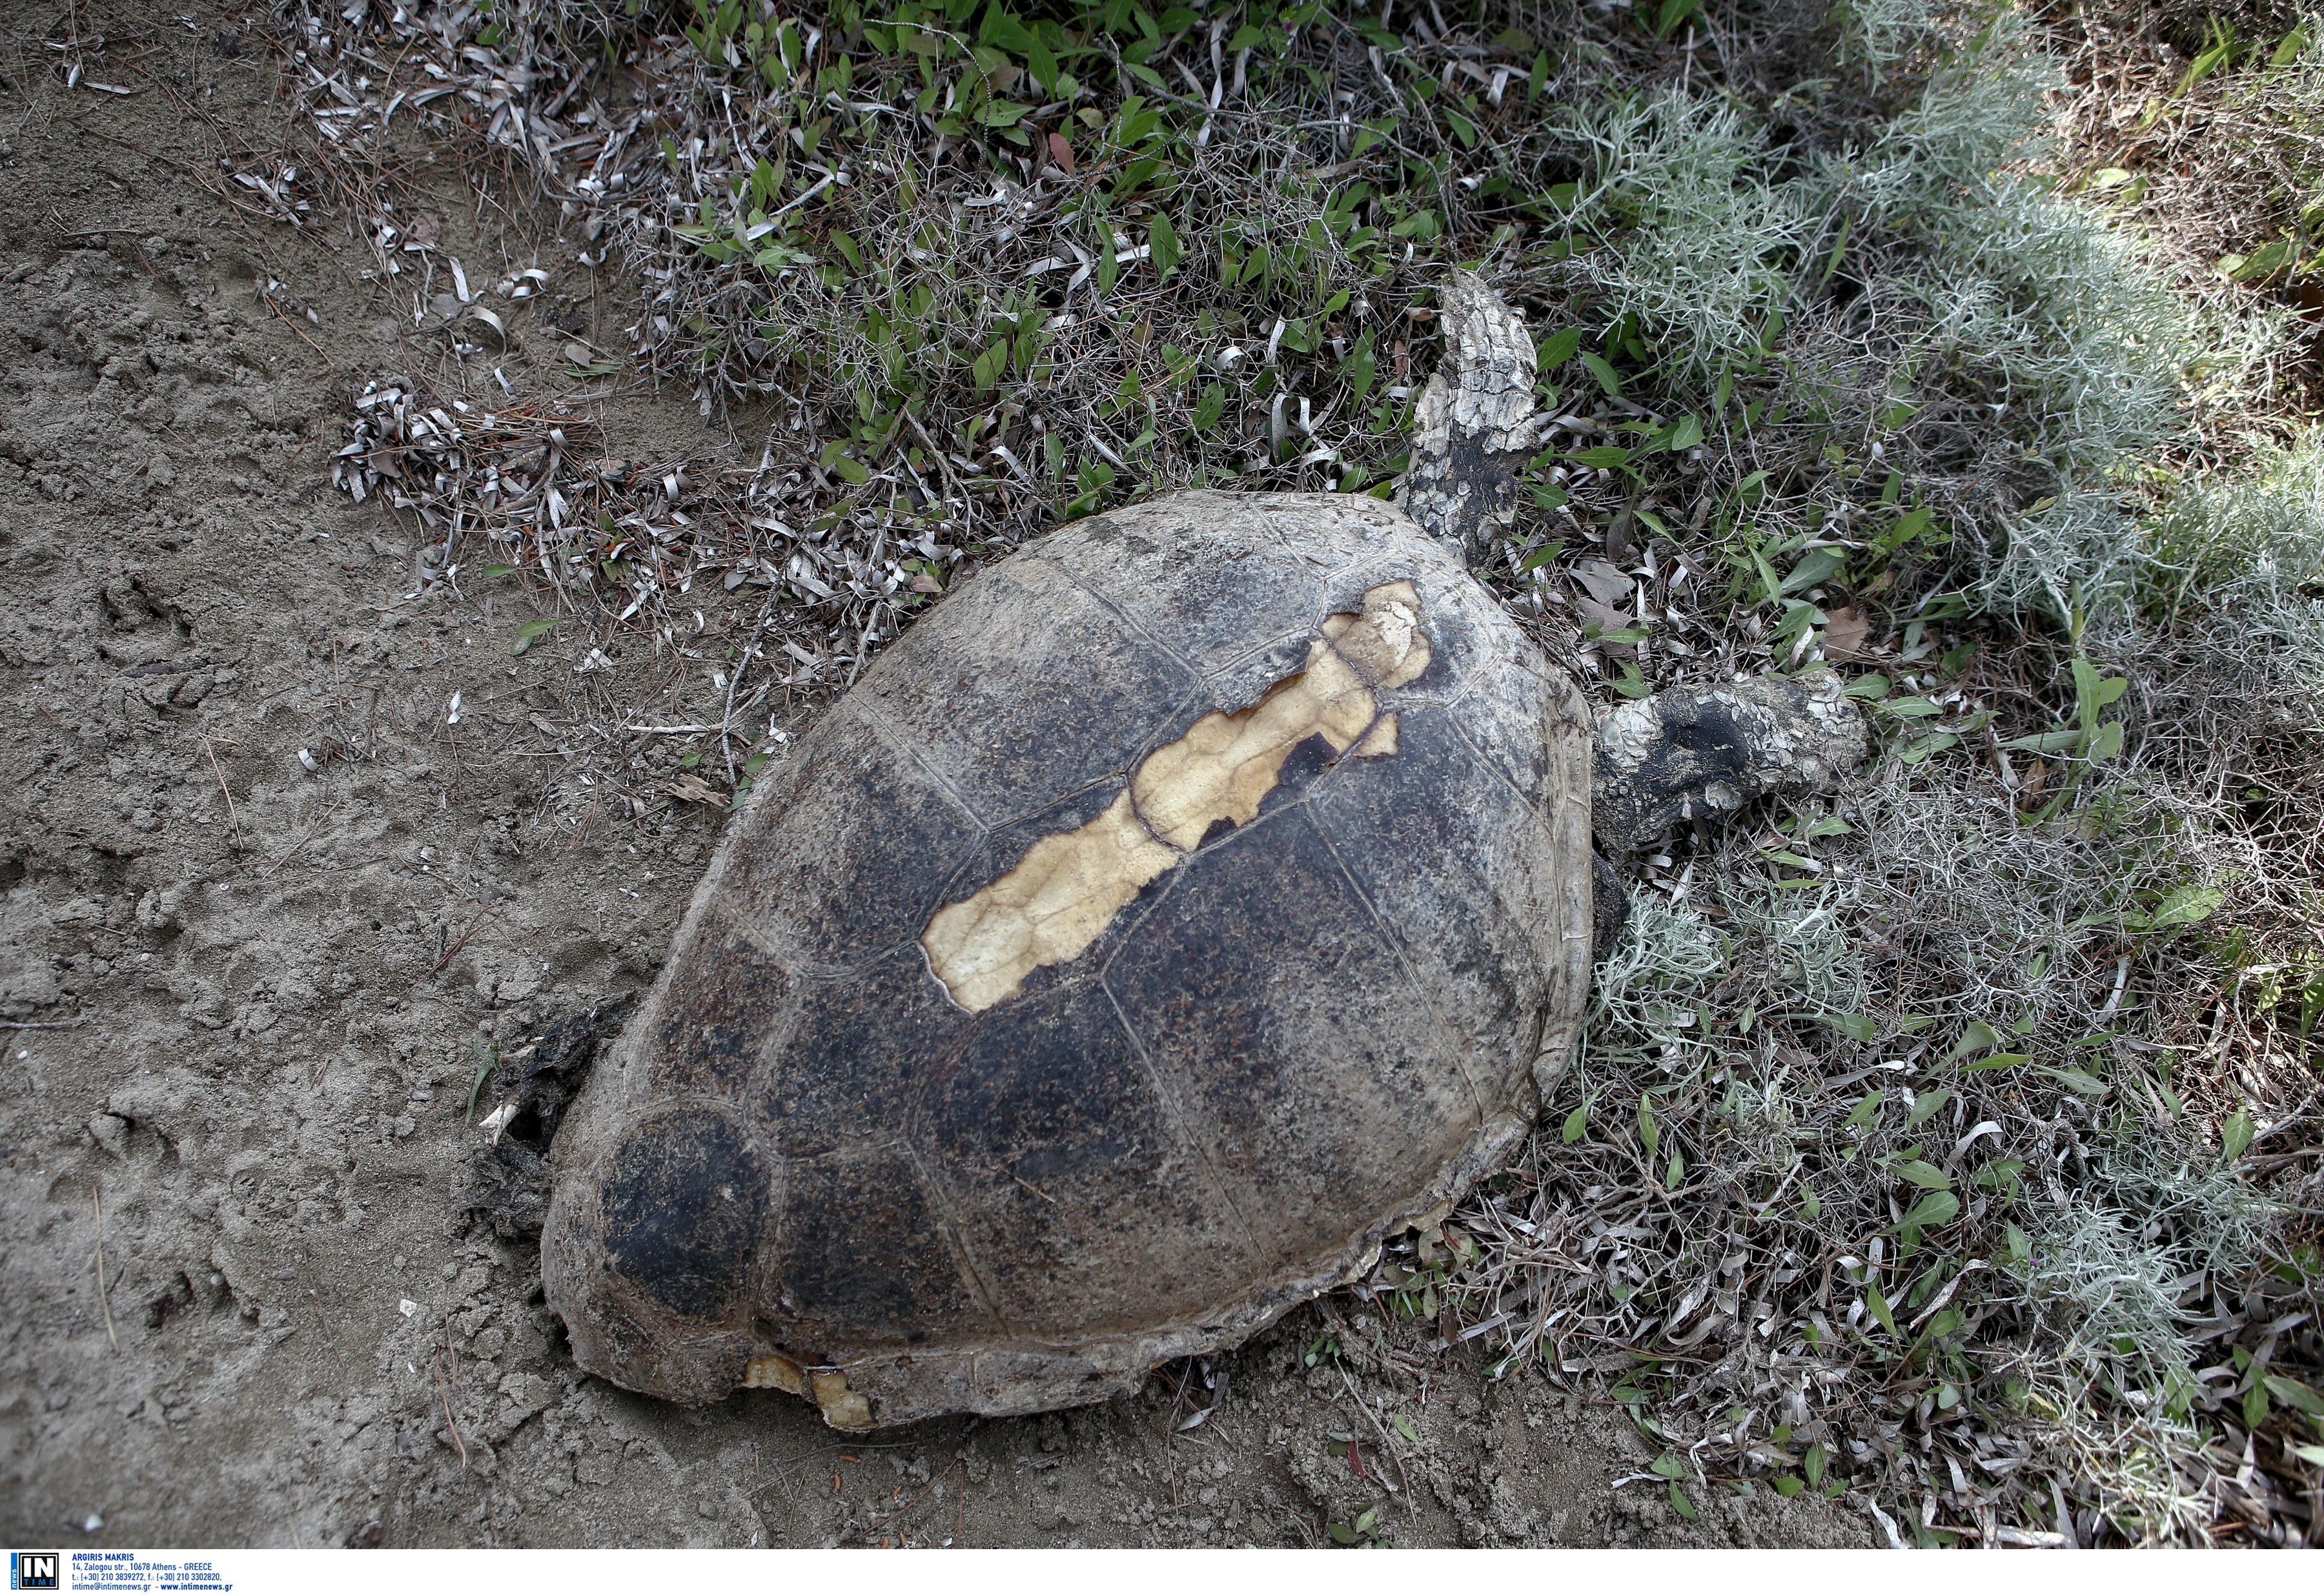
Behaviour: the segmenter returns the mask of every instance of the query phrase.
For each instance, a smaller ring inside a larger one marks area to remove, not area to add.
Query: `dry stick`
[[[492,908],[484,914],[448,948],[429,973],[431,975],[441,971],[483,925],[496,916],[499,910]]]
[[[66,1021],[9,1021],[0,1022],[0,1029],[19,1030],[47,1029],[62,1029],[78,1028],[87,1021],[83,1018]]]
[[[2255,1146],[2290,1129],[2302,1121],[2308,1111],[2324,1093],[2324,1088],[2319,1088],[2277,1122],[2254,1135],[2252,1145]]]
[[[261,879],[269,876],[300,851],[330,816],[327,812],[316,820],[288,852],[265,865],[260,872]],[[248,867],[258,861],[244,861],[235,867]]]
[[[263,296],[264,301],[284,324],[312,349],[319,355],[325,354],[312,338],[308,336],[272,297]]]
[[[562,850],[569,850],[577,845],[593,825],[601,807],[599,803],[593,800],[592,807],[573,835],[564,845]]]
[[[102,1215],[98,1185],[93,1181],[90,1186],[94,1219],[97,1232],[95,1254],[104,1320],[113,1351],[117,1354],[120,1350],[109,1305],[109,1292],[102,1239]]]
[[[442,1367],[443,1352],[439,1350],[435,1353],[434,1365],[447,1420],[447,1427],[458,1453],[463,1471],[466,1471],[468,1465],[464,1444],[450,1407],[448,1397],[448,1388],[446,1383]]]
[[[955,1466],[960,1468],[964,1475],[964,1495],[966,1480],[966,1461],[963,1459],[941,1471],[908,1502],[862,1532],[867,1540],[872,1534],[882,1532],[887,1526],[910,1511],[944,1480]]]
[[[1364,1414],[1380,1437],[1381,1448],[1397,1466],[1405,1503],[1411,1517],[1417,1520],[1417,1507],[1402,1459],[1397,1452],[1386,1430],[1361,1395],[1358,1392],[1345,1369],[1335,1361],[1334,1366],[1354,1403]]]
[[[215,752],[206,733],[198,733],[204,743],[206,753],[218,780],[229,811],[229,826],[238,823],[234,804],[223,773],[215,757]]]
[[[735,696],[757,639],[759,628],[754,624],[751,635],[745,639],[739,651],[734,669],[728,682],[725,706],[719,729],[722,751],[728,773],[730,791],[733,790],[738,779],[733,749],[731,725]]]

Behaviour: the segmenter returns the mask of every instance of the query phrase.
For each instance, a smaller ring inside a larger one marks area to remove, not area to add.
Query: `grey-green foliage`
[[[1860,63],[1876,87],[1883,81],[1888,70],[1905,59],[1916,45],[1926,41],[1930,32],[1927,0],[1840,0],[1831,7],[1831,19],[1839,36],[1839,63],[1845,66]]]
[[[1852,891],[1830,886],[1813,889],[1757,889],[1738,880],[1721,895],[1731,935],[1738,945],[1758,948],[1764,960],[1764,988],[1756,999],[1761,1002],[1780,1000],[1810,1015],[1850,1014],[1865,1001],[1865,979],[1851,919],[1857,908]]]
[[[1916,103],[1885,124],[1868,149],[1822,161],[1822,182],[1849,191],[1870,221],[1909,227],[1959,206],[2007,163],[2036,152],[2037,131],[2043,121],[2043,97],[2058,78],[2054,63],[2024,49],[2021,31],[2009,30],[1984,39],[1931,77]]]
[[[2055,78],[2054,62],[2024,51],[2015,31],[1998,28],[1984,47],[1933,78],[1918,107],[1895,119],[1858,159],[1824,161],[1820,175],[1839,202],[1853,204],[1868,228],[1925,250],[1920,271],[1910,273],[1923,323],[1907,336],[1916,362],[1948,372],[1995,409],[1995,468],[2018,481],[2027,509],[1987,517],[1974,598],[1987,612],[2059,615],[2117,576],[2136,542],[2133,528],[2104,495],[2125,463],[2182,429],[2186,368],[2196,348],[2196,314],[2143,258],[2135,243],[2087,206],[2059,198],[2019,164],[2041,157],[2042,93]]]
[[[1665,91],[1576,109],[1566,131],[1585,171],[1566,213],[1578,236],[1608,241],[1576,256],[1572,270],[1606,325],[1635,325],[1655,347],[1657,383],[1678,408],[1695,407],[1722,371],[1756,368],[1775,313],[1821,329],[1822,356],[1799,336],[1778,352],[1793,372],[1793,415],[1864,411],[1857,424],[1876,438],[1890,401],[1910,401],[1930,417],[1895,464],[1954,523],[1966,564],[1958,581],[1988,612],[2062,617],[2098,592],[2116,589],[2137,537],[2108,498],[2126,461],[2181,429],[2197,315],[2144,261],[2136,244],[2089,206],[2056,195],[2027,168],[2043,156],[2044,96],[2058,72],[2006,18],[1934,71],[1920,98],[1857,149],[1812,154],[1775,144],[1770,125],[1722,99]],[[1894,60],[1923,24],[1926,7],[1897,0],[1850,13],[1857,47]],[[1861,403],[1830,385],[1831,350],[1848,349]],[[1857,307],[1823,297],[1842,271],[1865,285]]]
[[[1738,881],[1721,895],[1726,922],[1716,930],[1695,907],[1643,891],[1634,896],[1623,934],[1595,972],[1583,1054],[1618,1071],[1626,1065],[1649,1063],[1665,1082],[1692,1081],[1726,1059],[1735,1044],[1732,1037],[1711,1034],[1701,1021],[1701,1006],[1718,987],[1722,1019],[1748,1004],[1771,1003],[1812,1015],[1852,1013],[1865,1000],[1864,975],[1849,916],[1856,906],[1849,894],[1827,889],[1810,892],[1754,890]]]
[[[2236,1281],[2264,1258],[2274,1209],[2226,1165],[2122,1120],[2075,1157],[2073,1201],[2036,1209],[2031,1253],[2014,1267],[2028,1305],[2057,1331],[2058,1373],[2069,1379],[2102,1380],[2132,1396],[2145,1422],[2181,1445],[2192,1443],[2189,1379],[2200,1359],[2180,1299],[2190,1277]],[[2153,1489],[2132,1491],[2154,1504]]]
[[[2223,830],[2188,822],[2206,797],[2168,745],[2185,685],[2144,679],[2123,712],[2140,739],[2078,784],[2046,820],[1987,760],[1891,766],[1852,797],[1854,834],[1817,846],[1822,886],[1755,891],[1748,841],[1728,844],[1717,917],[1648,897],[1598,974],[1564,1162],[1578,1168],[1601,1145],[1645,1154],[1666,1180],[1726,1178],[1828,1246],[1852,1246],[1897,1222],[1891,1160],[1909,1136],[1950,1171],[1961,1214],[1890,1255],[1899,1290],[1924,1268],[1963,1267],[1953,1305],[1995,1334],[2025,1332],[2006,1377],[2032,1386],[2060,1476],[2087,1481],[2153,1535],[2195,1531],[2213,1512],[2177,1476],[2200,1446],[2183,1397],[2196,1348],[2182,1302],[2190,1277],[2227,1290],[2259,1253],[2271,1213],[2241,1176],[2199,1147],[2163,1066],[2184,1014],[2217,987],[2216,951],[2200,934],[2149,917],[2159,902],[2217,900],[2246,862]],[[1818,159],[1775,150],[1767,126],[1724,106],[1645,97],[1574,121],[1590,151],[1573,219],[1605,245],[1577,255],[1572,272],[1611,323],[1629,315],[1654,349],[1657,401],[1692,407],[1703,380],[1731,359],[1767,407],[1706,469],[1775,483],[1751,509],[1761,528],[1830,524],[1803,512],[1860,509],[1886,472],[1817,475],[1816,461],[1884,440],[1890,466],[1952,526],[1955,565],[1940,576],[1984,611],[2020,620],[2105,613],[2078,641],[2148,662],[2167,651],[2144,625],[2155,608],[2226,621],[2209,651],[2245,649],[2244,676],[2315,726],[2324,723],[2324,448],[2273,454],[2258,475],[2191,481],[2156,526],[2134,512],[2157,447],[2186,430],[2191,376],[2208,392],[2257,367],[2271,326],[2176,291],[2108,214],[2041,181],[2043,92],[2055,73],[2006,22],[1935,70],[1920,102],[1851,152]],[[1844,19],[1864,60],[1901,60],[1923,8],[1886,0]],[[1699,1212],[1628,1258],[1679,1301]],[[1594,1332],[1620,1342],[1643,1330],[1612,1286],[1582,1308]],[[1825,1355],[1827,1340],[1782,1340],[1809,1304],[1775,1291],[1780,1355]],[[1851,1389],[1837,1369],[1812,1398],[1844,1434]],[[1609,1153],[1573,1183],[1586,1205],[1622,1159]],[[1753,360],[1774,309],[1792,319],[1765,365]],[[1832,262],[1861,291],[1821,293]]]
[[[2062,484],[2062,491],[2009,520],[2003,532],[1982,554],[1981,579],[1968,595],[1978,612],[2006,616],[2033,615],[2058,619],[2118,595],[2141,562],[2141,533],[2134,518],[2125,511],[2118,491],[2080,484]]]
[[[1866,1436],[1886,1376],[1855,1351],[1881,1331],[1867,1318],[1842,1341],[1816,1331],[1815,1277],[1775,1253],[1856,1250],[1872,1258],[1902,1321],[1941,1277],[1958,1279],[1951,1304],[1972,1318],[2030,1332],[1979,1398],[1998,1405],[2005,1382],[2022,1385],[2043,1416],[2026,1429],[2067,1475],[2088,1481],[2120,1520],[2161,1535],[2195,1532],[2211,1507],[2180,1484],[2175,1468],[2198,1446],[2185,1396],[2194,1347],[2181,1301],[2190,1277],[2233,1282],[2259,1254],[2269,1211],[2230,1170],[2147,1111],[2158,1085],[2151,1036],[2171,1022],[2171,960],[2201,955],[2164,932],[2130,929],[2140,908],[2173,887],[2213,878],[2218,864],[2204,834],[2174,822],[2172,796],[2111,776],[2066,821],[2029,825],[1995,777],[1932,761],[1869,782],[1853,797],[1853,830],[1815,844],[1830,875],[1819,887],[1780,889],[1762,880],[1741,838],[1718,871],[1720,917],[1642,891],[1625,934],[1597,972],[1578,1093],[1586,1108],[1556,1158],[1573,1192],[1604,1182],[1628,1147],[1665,1176],[1674,1156],[1782,1221],[1756,1237],[1768,1249],[1777,1363],[1821,1369],[1784,1420],[1828,1419],[1841,1436]],[[1567,1292],[1590,1332],[1622,1341],[1653,1332],[1636,1303],[1692,1299],[1691,1249],[1708,1248],[1705,1209],[1681,1204],[1663,1233]],[[1909,1240],[1897,1230],[1897,1159],[1944,1164],[1960,1215]],[[1726,1401],[1703,1398],[1702,1440],[1717,1456]],[[1740,1379],[1748,1353],[1729,1345],[1723,1378]],[[2116,982],[2135,959],[2141,973],[2130,1003]],[[1667,1407],[1656,1418],[1677,1435],[1689,1416]],[[2214,977],[2190,966],[2185,981],[2208,991]],[[2021,1254],[2012,1225],[2034,1238]]]
[[[2027,1024],[2010,1047],[2065,1066],[2077,1062],[2076,1042],[2110,1027],[2105,1006],[2129,918],[2176,888],[2204,885],[2226,866],[2201,847],[2202,835],[2181,825],[2170,792],[2138,784],[2094,782],[2071,823],[2022,824],[2012,795],[1994,781],[1932,762],[1868,785],[1857,799],[1857,834],[1836,845],[1863,924],[1877,930],[1884,950],[1869,978],[1877,1001],[1949,1020]]]
[[[2184,393],[2180,371],[2189,352],[2190,316],[2160,279],[2145,268],[2126,240],[2087,209],[2041,192],[2024,180],[1997,179],[1928,220],[1946,240],[1940,272],[1927,289],[1932,353],[1981,364],[1997,401],[2026,411],[2018,426],[2026,453],[2042,455],[2062,482],[2104,472],[2176,430]]]
[[[1725,971],[1726,960],[1718,936],[1692,906],[1670,904],[1657,895],[1639,894],[1634,899],[1622,935],[1595,972],[1583,1049],[1584,1059],[1601,1056],[1616,1063],[1657,1056],[1667,1066],[1704,1061],[1716,1050],[1696,1026],[1694,1007]]]
[[[2149,538],[2151,591],[2174,620],[2200,619],[2218,636],[2271,657],[2279,690],[2273,695],[2283,717],[2304,730],[2324,729],[2324,443],[2313,432],[2293,447],[2264,447],[2250,468],[2197,476],[2184,483],[2154,521]]]
[[[2201,1489],[2189,1489],[2187,1460],[2200,1453],[2203,1441],[2189,1413],[2188,1381],[2198,1355],[2177,1305],[2177,1274],[2169,1252],[2140,1233],[2135,1217],[2086,1198],[2045,1211],[2033,1238],[2031,1256],[2014,1269],[2024,1305],[2044,1323],[2043,1355],[2023,1365],[2021,1382],[2057,1415],[2044,1443],[2060,1471],[2086,1482],[2117,1526],[2145,1543],[2200,1536],[2218,1515],[2216,1503]]]
[[[1661,340],[1665,370],[1676,383],[1708,382],[1757,345],[1769,314],[1789,296],[1798,257],[1816,228],[1798,189],[1766,180],[1765,133],[1731,103],[1665,92],[1576,110],[1569,134],[1585,153],[1590,176],[1566,211],[1573,226],[1587,233],[1620,235],[1619,246],[1584,256],[1584,266],[1611,322],[1631,316]]]

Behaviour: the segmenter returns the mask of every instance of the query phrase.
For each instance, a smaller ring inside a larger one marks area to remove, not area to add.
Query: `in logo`
[[[16,1552],[10,1554],[10,1590],[60,1590],[60,1554],[51,1552]]]

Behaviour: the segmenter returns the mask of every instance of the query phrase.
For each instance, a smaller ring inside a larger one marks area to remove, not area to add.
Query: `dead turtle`
[[[1299,1303],[1367,1271],[1386,1239],[1444,1211],[1526,1133],[1574,1043],[1593,956],[1592,782],[1610,846],[1647,839],[1688,811],[1731,807],[1770,788],[1821,786],[1862,755],[1862,727],[1843,700],[1784,682],[1745,683],[1628,705],[1607,727],[1465,567],[1510,509],[1516,465],[1535,447],[1533,346],[1516,315],[1479,281],[1459,275],[1444,292],[1448,367],[1429,383],[1401,508],[1355,494],[1177,493],[1065,525],[977,575],[899,639],[760,784],[708,867],[659,980],[562,1120],[541,1242],[545,1288],[583,1369],[689,1406],[768,1386],[810,1397],[832,1425],[852,1431],[949,1413],[1027,1414],[1132,1391],[1163,1360],[1232,1347]]]

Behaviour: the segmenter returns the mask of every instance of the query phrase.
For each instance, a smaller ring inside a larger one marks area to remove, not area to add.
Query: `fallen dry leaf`
[[[683,801],[724,807],[724,797],[697,775],[689,772],[680,776],[673,782],[670,789],[673,795]]]
[[[1827,659],[1836,659],[1855,657],[1862,649],[1869,630],[1868,621],[1853,607],[1840,607],[1828,610],[1828,621],[1822,644],[1822,651]]]
[[[1601,637],[1624,631],[1633,624],[1635,617],[1604,604],[1588,595],[1574,599],[1573,606],[1587,629],[1594,629]],[[1597,644],[1609,658],[1624,660],[1636,659],[1636,649],[1632,643],[1606,641]]]
[[[1583,596],[1576,599],[1573,605],[1586,625],[1594,624],[1600,634],[1609,633],[1627,629],[1632,622],[1633,617],[1592,597]]]
[[[1629,598],[1635,585],[1632,577],[1607,561],[1597,559],[1585,559],[1577,564],[1571,572],[1572,578],[1584,588],[1599,604],[1610,606],[1621,604]]]

